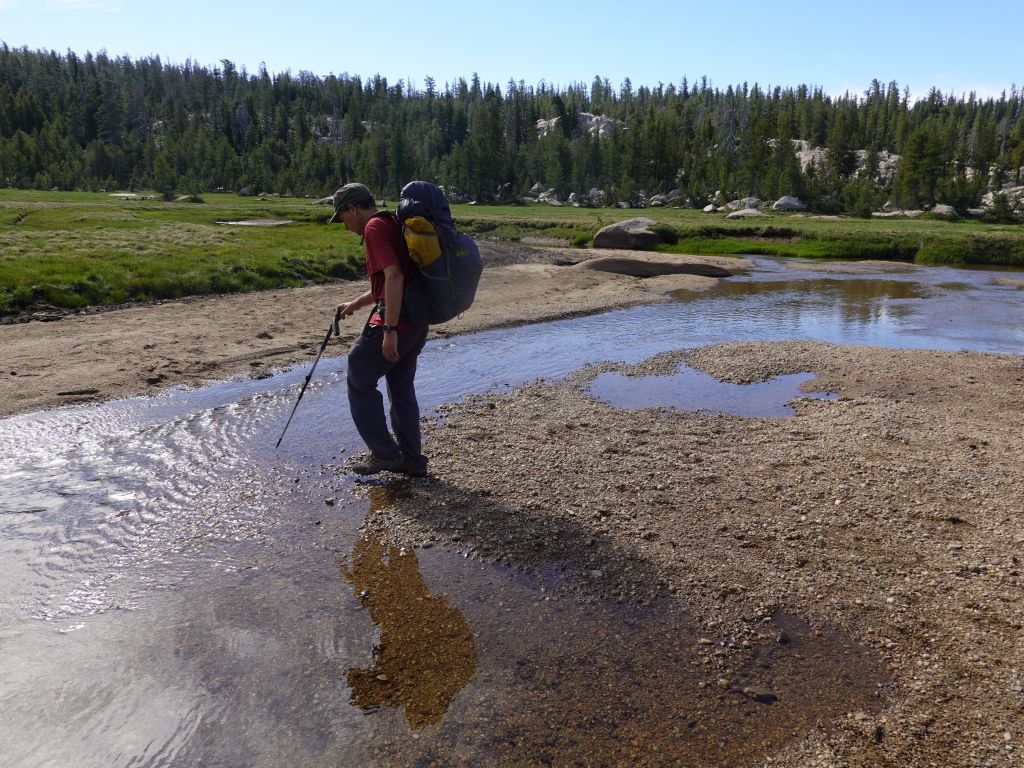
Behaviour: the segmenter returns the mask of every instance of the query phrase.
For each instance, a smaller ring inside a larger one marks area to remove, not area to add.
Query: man
[[[343,317],[348,317],[361,308],[375,305],[370,318],[349,352],[347,382],[351,414],[357,430],[370,451],[369,455],[351,467],[356,474],[370,475],[388,470],[418,477],[426,475],[427,459],[422,455],[418,405],[414,384],[418,356],[426,341],[427,325],[403,316],[403,297],[405,286],[416,277],[416,269],[409,258],[399,223],[393,214],[379,210],[369,189],[360,183],[350,183],[337,190],[333,199],[335,212],[329,223],[343,222],[347,229],[363,238],[370,290],[355,299],[336,307]],[[390,405],[390,419],[394,437],[388,430],[382,396],[376,386],[383,375],[386,381]]]

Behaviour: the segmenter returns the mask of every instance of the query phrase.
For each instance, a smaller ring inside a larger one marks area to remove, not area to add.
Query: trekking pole
[[[339,309],[335,314],[333,321],[329,328],[317,354],[313,364],[303,383],[297,400],[293,408],[283,431],[274,449],[279,447],[308,385],[319,361],[332,335],[336,336],[340,336],[340,331],[339,322],[341,318],[341,313]]]

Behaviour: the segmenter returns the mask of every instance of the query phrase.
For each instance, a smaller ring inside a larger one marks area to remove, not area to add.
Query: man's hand
[[[350,317],[354,312],[362,307],[373,304],[372,292],[368,291],[353,300],[336,306],[336,311],[344,318]]]
[[[383,356],[388,362],[395,363],[399,362],[398,341],[398,335],[397,331],[388,331],[383,334],[382,349]]]

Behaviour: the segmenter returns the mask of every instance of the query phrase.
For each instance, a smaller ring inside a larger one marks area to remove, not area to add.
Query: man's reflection
[[[374,537],[358,540],[353,551],[351,569],[342,567],[342,572],[380,630],[380,641],[373,651],[374,663],[367,667],[351,668],[346,675],[354,704],[366,711],[378,706],[405,707],[407,723],[414,731],[440,722],[454,697],[470,680],[475,672],[476,654],[473,633],[462,614],[439,597],[431,597],[419,571],[417,557],[413,551],[390,546]],[[380,507],[387,499],[379,496],[384,489],[374,489],[373,506]]]

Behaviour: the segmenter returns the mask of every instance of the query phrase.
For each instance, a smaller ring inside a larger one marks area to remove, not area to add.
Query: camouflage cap
[[[340,213],[348,205],[355,204],[361,207],[371,207],[375,205],[375,200],[370,190],[363,184],[354,182],[345,185],[334,192],[333,201],[335,212],[328,223],[335,223],[340,220]]]

